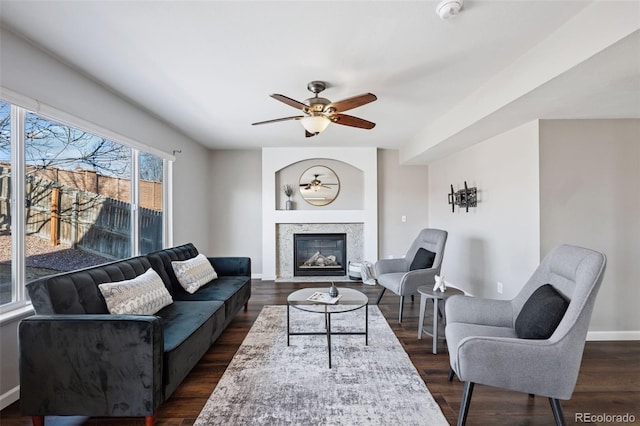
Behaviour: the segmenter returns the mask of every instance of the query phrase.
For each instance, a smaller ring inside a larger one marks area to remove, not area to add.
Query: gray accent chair
[[[404,258],[386,259],[378,260],[375,264],[376,278],[378,283],[383,287],[378,297],[376,304],[378,304],[387,288],[400,297],[399,306],[399,322],[402,322],[404,299],[407,295],[413,297],[417,294],[417,288],[424,285],[433,285],[435,281],[434,277],[440,273],[448,232],[443,230],[426,228],[421,231],[408,250]],[[430,268],[410,270],[411,263],[421,247],[436,254],[433,264]]]
[[[567,245],[562,245],[555,248],[548,254],[516,297],[511,300],[484,299],[458,295],[450,297],[445,306],[447,322],[445,331],[450,358],[449,381],[456,375],[465,383],[458,421],[458,426],[465,425],[474,384],[477,383],[527,393],[531,396],[540,395],[549,398],[554,417],[557,425],[565,425],[560,400],[570,400],[576,384],[590,319],[596,296],[601,284],[606,264],[606,258],[604,254],[589,249]],[[557,326],[548,339],[522,339],[517,337],[515,325],[517,318],[525,303],[536,290],[547,283],[552,285],[568,302],[567,310]]]

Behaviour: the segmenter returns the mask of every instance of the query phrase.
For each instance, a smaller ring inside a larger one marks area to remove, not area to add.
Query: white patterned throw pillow
[[[152,315],[173,302],[172,296],[165,286],[160,276],[150,267],[145,273],[133,279],[118,282],[99,284],[98,286],[106,302],[109,313],[115,314]]]
[[[188,293],[193,294],[201,287],[218,277],[217,273],[207,258],[202,253],[193,258],[183,261],[173,261],[172,266],[175,273],[176,277],[181,285]]]

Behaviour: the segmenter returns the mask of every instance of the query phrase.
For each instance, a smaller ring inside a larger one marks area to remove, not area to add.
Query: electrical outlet
[[[497,292],[498,294],[502,294],[503,292],[503,283],[499,282],[497,282]]]

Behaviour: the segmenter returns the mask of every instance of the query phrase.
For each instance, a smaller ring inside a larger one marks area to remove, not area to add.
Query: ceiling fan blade
[[[331,109],[332,109],[336,112],[343,112],[366,104],[377,100],[377,97],[373,94],[368,93],[349,98],[329,104],[325,107],[325,111]]]
[[[294,120],[298,120],[304,118],[304,116],[291,116],[293,117],[288,117],[258,122],[252,123],[252,125],[258,125],[271,123],[283,121]]]
[[[332,122],[338,124],[354,127],[366,129],[371,129],[375,127],[375,123],[356,117],[344,114],[334,114],[329,117]]]
[[[286,96],[279,94],[272,94],[271,97],[284,103],[297,109],[304,110],[309,107],[307,105],[301,102],[295,100]]]

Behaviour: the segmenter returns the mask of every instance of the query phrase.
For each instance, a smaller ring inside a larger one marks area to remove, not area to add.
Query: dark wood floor
[[[605,414],[611,415],[628,414],[635,416],[635,422],[640,424],[640,342],[619,341],[615,342],[587,342],[577,385],[572,400],[562,402],[567,424],[581,424],[576,414],[589,413],[593,416]],[[157,426],[181,426],[192,425],[264,305],[286,303],[286,297],[292,290],[303,287],[323,286],[320,284],[294,284],[255,280],[248,311],[239,314],[172,396],[160,407],[157,417]],[[398,297],[387,291],[381,302],[380,308],[450,423],[455,424],[462,393],[462,384],[456,379],[452,382],[447,381],[448,359],[446,344],[440,342],[438,355],[431,354],[431,339],[427,336],[421,341],[417,340],[419,301],[406,302],[404,323],[398,324]],[[547,399],[539,397],[532,398],[524,394],[476,385],[468,418],[467,425],[553,425],[553,416]],[[143,419],[69,418],[47,418],[47,425],[144,425]],[[30,425],[30,419],[20,416],[18,402],[0,412],[0,424],[7,426]],[[356,283],[339,283],[360,290],[369,296],[370,303],[375,303],[379,288]],[[589,424],[613,424],[611,420]]]

